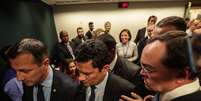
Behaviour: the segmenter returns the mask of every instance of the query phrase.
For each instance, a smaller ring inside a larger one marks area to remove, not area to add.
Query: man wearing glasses
[[[187,41],[186,33],[182,31],[172,31],[158,36],[150,40],[150,41],[145,47],[142,53],[141,62],[141,64],[142,68],[140,74],[142,75],[145,84],[148,89],[158,92],[152,100],[155,101],[191,101],[189,100],[196,101],[201,101],[201,94],[199,81],[196,74],[193,70],[191,65],[189,51],[189,47]],[[123,95],[121,101],[143,101],[143,99],[137,99],[134,93],[133,95],[135,98],[131,98],[124,96]]]

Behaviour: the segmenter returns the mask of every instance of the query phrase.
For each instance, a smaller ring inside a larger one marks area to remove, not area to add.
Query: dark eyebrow
[[[78,72],[82,73],[83,74],[88,75],[92,73],[94,72],[91,72],[85,73],[79,70],[79,68],[77,68]]]
[[[32,70],[33,69],[19,69],[16,71],[24,72],[28,72]]]

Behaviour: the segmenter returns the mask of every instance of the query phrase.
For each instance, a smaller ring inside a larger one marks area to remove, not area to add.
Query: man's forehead
[[[161,59],[161,58],[165,53],[166,47],[164,42],[161,42],[158,40],[155,41],[149,44],[147,44],[143,50],[143,53],[141,54],[143,54],[147,57]]]

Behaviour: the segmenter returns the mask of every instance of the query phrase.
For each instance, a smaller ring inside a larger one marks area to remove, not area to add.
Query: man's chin
[[[148,81],[147,83],[145,79],[144,81],[145,87],[150,90],[152,90],[148,83]]]
[[[86,87],[89,87],[91,85],[87,84],[82,84]]]
[[[23,83],[27,86],[32,86],[35,85],[31,82],[25,82]]]

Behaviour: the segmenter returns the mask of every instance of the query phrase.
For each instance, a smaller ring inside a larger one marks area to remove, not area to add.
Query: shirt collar
[[[103,81],[97,85],[96,86],[97,89],[104,89],[108,78],[108,72],[107,72],[105,77]]]
[[[51,87],[52,86],[53,76],[53,71],[51,67],[49,66],[48,65],[48,70],[49,72],[47,77],[46,78],[41,84],[42,85],[45,87]]]
[[[197,91],[201,89],[200,88],[199,80],[197,77],[196,80],[188,84],[186,84],[173,90],[162,95],[160,97],[161,100],[159,101],[169,101],[177,97],[178,97],[192,93]]]
[[[110,64],[110,70],[112,71],[116,63],[117,59],[117,54],[115,52],[115,56],[113,60]]]

